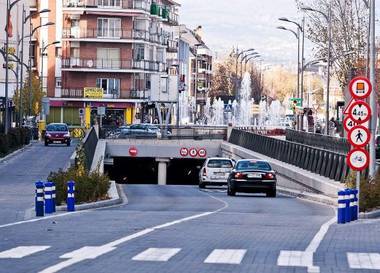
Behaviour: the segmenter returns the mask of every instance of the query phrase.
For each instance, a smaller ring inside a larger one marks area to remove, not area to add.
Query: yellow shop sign
[[[84,98],[92,98],[99,99],[103,98],[103,90],[102,88],[94,87],[85,87],[84,90]]]

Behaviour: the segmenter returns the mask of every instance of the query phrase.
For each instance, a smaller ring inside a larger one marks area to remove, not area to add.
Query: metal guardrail
[[[288,129],[286,131],[286,140],[289,141],[307,145],[328,150],[346,154],[350,151],[350,145],[346,138],[340,138],[329,136],[318,134],[304,132]]]
[[[305,145],[256,134],[239,130],[233,129],[230,137],[229,142],[278,160],[301,168],[320,175],[334,180],[343,182],[349,170],[346,161],[346,154],[334,152]]]

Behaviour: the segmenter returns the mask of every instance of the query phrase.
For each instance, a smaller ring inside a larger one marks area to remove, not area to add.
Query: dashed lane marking
[[[378,253],[347,253],[347,257],[350,269],[363,269],[376,270],[380,270],[380,254]]]
[[[167,261],[174,256],[179,252],[180,252],[181,248],[150,248],[132,258],[132,260],[139,261],[144,261],[161,262],[165,262]]]
[[[211,252],[211,253],[206,259],[203,263],[214,264],[240,264],[244,257],[247,251],[248,250],[242,249],[216,249]]]
[[[0,253],[0,258],[5,259],[9,258],[16,259],[25,257],[45,250],[51,247],[49,246],[20,246],[1,252]]]

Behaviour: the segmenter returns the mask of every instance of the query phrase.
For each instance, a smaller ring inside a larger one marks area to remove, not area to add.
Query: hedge
[[[30,143],[30,130],[26,128],[11,128],[8,133],[9,134],[0,133],[0,157],[2,157],[19,148]]]

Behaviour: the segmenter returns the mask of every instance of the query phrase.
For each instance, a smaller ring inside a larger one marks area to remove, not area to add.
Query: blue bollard
[[[349,206],[350,212],[350,221],[354,221],[355,215],[354,217],[355,210],[354,212],[355,208],[355,200],[354,200],[355,198],[354,191],[353,189],[349,189],[350,197],[349,196],[350,200],[350,208]]]
[[[345,189],[345,202],[346,206],[345,211],[345,222],[348,223],[351,221],[351,217],[350,204],[350,189]]]
[[[68,181],[67,184],[67,211],[71,212],[75,211],[75,182],[73,181]]]
[[[54,182],[50,182],[52,183],[52,212],[55,213],[56,211],[56,187]]]
[[[354,202],[353,213],[353,217],[352,217],[354,221],[358,220],[358,200],[357,196],[358,194],[358,190],[356,189],[353,190],[354,198]]]
[[[52,187],[51,182],[45,182],[44,187],[45,185],[44,189],[45,197],[44,195],[45,201],[45,214],[48,214],[53,213],[52,206]]]
[[[36,189],[35,206],[36,216],[39,217],[43,217],[44,215],[44,186],[43,182],[39,181],[35,183]]]
[[[338,224],[342,224],[346,223],[345,218],[346,201],[345,200],[345,190],[344,192],[343,190],[338,192],[338,217],[337,215]]]

